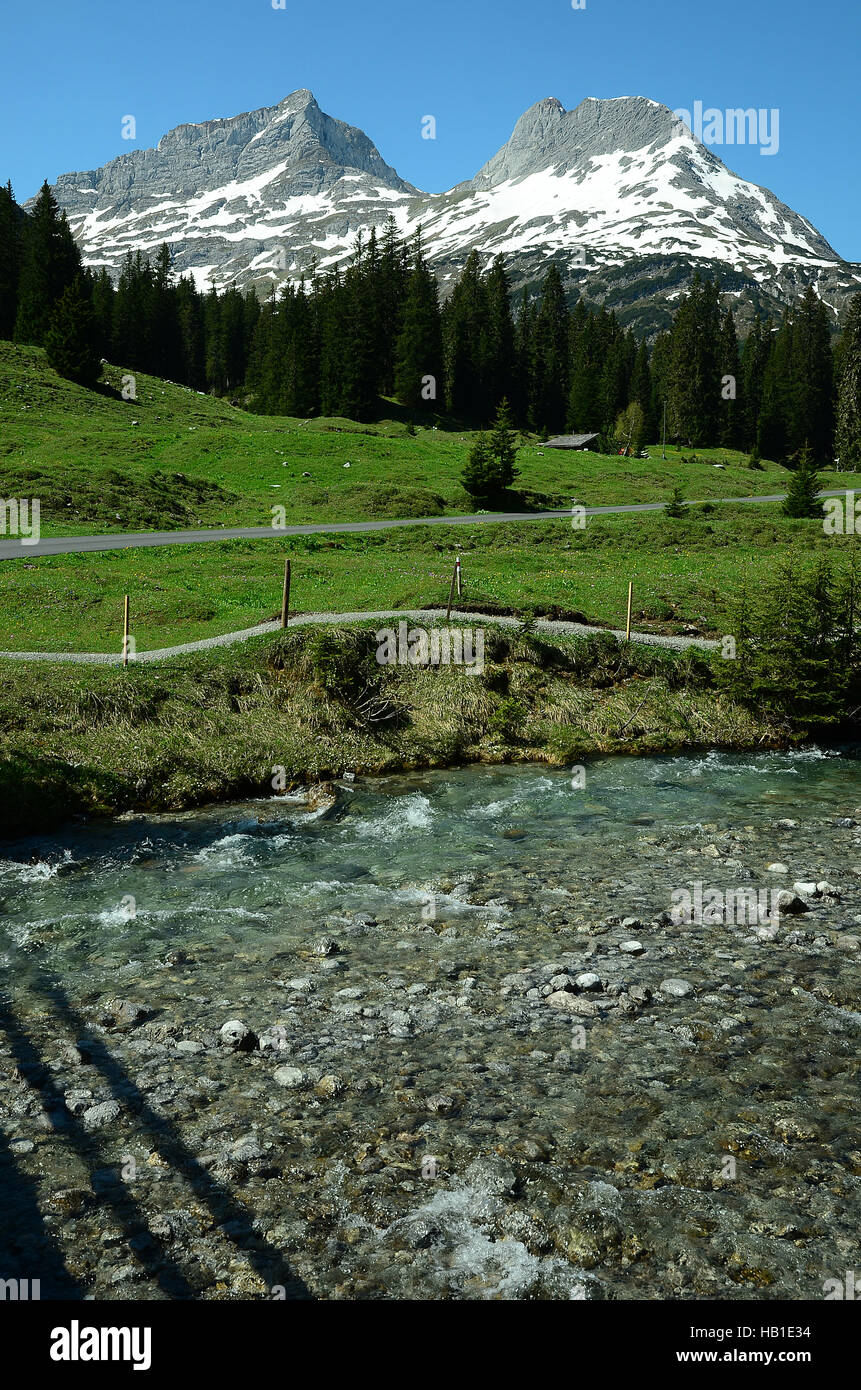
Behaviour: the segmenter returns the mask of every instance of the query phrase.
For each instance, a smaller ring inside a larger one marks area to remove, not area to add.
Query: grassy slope
[[[269,525],[272,505],[284,505],[289,521],[356,520],[369,517],[462,514],[474,508],[458,482],[473,437],[467,432],[423,429],[411,439],[397,419],[362,427],[345,420],[299,420],[257,416],[157,378],[136,374],[136,401],[121,400],[122,368],[106,367],[107,389],[94,393],[62,380],[46,365],[42,350],[0,342],[0,497],[41,497],[44,534],[66,534],[228,525]],[[700,451],[700,463],[684,463],[672,448],[664,464],[656,447],[649,461],[546,451],[533,437],[521,451],[519,487],[531,505],[567,505],[573,496],[592,504],[667,500],[677,485],[690,499],[785,491],[788,474],[773,464],[753,473],[740,454],[718,449]],[[823,474],[824,486],[845,486],[848,477]]]
[[[0,837],[46,828],[74,813],[175,809],[245,795],[271,795],[272,770],[283,765],[294,780],[340,774],[345,768],[370,773],[480,760],[540,759],[563,766],[592,753],[657,751],[719,745],[749,746],[781,737],[762,720],[709,692],[706,660],[603,642],[563,640],[552,644],[524,636],[487,635],[485,673],[471,675],[456,667],[433,670],[376,666],[374,629],[362,626],[319,634],[296,632],[154,668],[31,668],[15,662],[5,666],[0,691]],[[380,723],[367,724],[356,710],[368,685],[376,689]]]
[[[814,552],[844,554],[851,541],[826,538],[818,521],[785,519],[776,506],[758,504],[695,509],[675,521],[659,513],[592,519],[586,531],[573,531],[567,521],[397,531],[361,536],[293,538],[3,561],[0,565],[0,650],[120,650],[123,593],[131,593],[132,631],[142,651],[249,627],[278,615],[284,554],[293,556],[292,611],[362,611],[401,606],[437,606],[446,602],[453,555],[461,553],[465,584],[463,605],[475,609],[582,613],[588,620],[613,626],[623,625],[629,577],[635,581],[634,622],[638,630],[683,631],[688,624],[710,634],[726,632],[745,587],[752,593],[787,555],[806,565]]]

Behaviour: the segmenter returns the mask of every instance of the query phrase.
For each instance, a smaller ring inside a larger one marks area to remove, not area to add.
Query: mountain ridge
[[[53,186],[89,265],[117,272],[128,249],[153,254],[163,240],[171,246],[177,271],[192,275],[198,286],[253,285],[261,294],[318,266],[325,269],[348,260],[357,239],[393,216],[402,235],[412,236],[421,225],[424,246],[444,291],[474,246],[486,261],[503,254],[515,288],[536,284],[550,259],[556,261],[570,290],[613,304],[633,272],[648,279],[654,258],[671,261],[683,279],[696,268],[712,269],[748,307],[785,303],[812,283],[835,314],[861,282],[861,267],[844,260],[810,222],[764,188],[735,174],[665,106],[648,97],[587,97],[569,111],[557,97],[542,98],[520,115],[509,138],[472,178],[441,194],[426,194],[402,178],[364,132],[324,113],[310,89],[298,89],[273,106],[173,128],[151,149],[128,151],[99,169],[62,175]],[[625,308],[657,319],[676,293],[657,284]]]

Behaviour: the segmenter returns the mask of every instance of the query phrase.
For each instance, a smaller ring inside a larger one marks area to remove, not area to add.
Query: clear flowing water
[[[14,858],[0,859],[2,967],[24,978],[35,950],[72,979],[91,981],[108,971],[156,965],[168,948],[204,940],[228,960],[236,946],[300,940],[333,911],[383,911],[406,922],[416,919],[436,891],[438,912],[468,917],[475,907],[439,886],[487,870],[520,891],[526,873],[539,879],[547,875],[623,875],[627,852],[648,825],[685,834],[705,824],[720,829],[749,824],[766,827],[781,816],[849,813],[861,797],[858,763],[814,751],[791,755],[710,755],[700,758],[610,759],[590,765],[584,789],[577,789],[569,772],[518,766],[430,773],[342,787],[342,801],[332,816],[322,817],[288,798],[159,818],[140,817],[13,847]],[[638,911],[650,886],[644,881],[620,907]],[[656,911],[669,905],[661,888],[651,898]]]
[[[269,1297],[285,1260],[295,1285],[316,1297],[808,1297],[849,1260],[861,1162],[853,1112],[857,1102],[857,935],[861,921],[861,778],[854,758],[811,752],[593,761],[581,788],[567,771],[518,766],[428,773],[345,785],[323,812],[289,798],[70,830],[0,852],[0,968],[6,1042],[0,1113],[12,1153],[6,1181],[33,1183],[38,1194],[11,1245],[11,1262],[51,1233],[78,1291],[103,1296]],[[790,888],[794,881],[831,883],[773,932],[746,923],[680,924],[667,919],[673,892],[691,885]],[[101,1194],[92,1173],[111,1171],[130,1153],[160,1177]],[[238,1018],[262,1045],[233,1050],[219,1030]],[[570,1010],[546,1001],[567,975]],[[139,1017],[116,1018],[115,996],[139,1005]],[[91,1111],[112,1099],[120,1110],[102,1123]],[[248,1218],[254,1238],[222,1233]],[[164,1145],[182,1144],[183,1164],[164,1157]],[[121,1237],[105,1244],[104,1227],[118,1221]],[[686,988],[676,994],[660,986],[679,976]],[[164,1211],[186,1213],[175,1230]]]

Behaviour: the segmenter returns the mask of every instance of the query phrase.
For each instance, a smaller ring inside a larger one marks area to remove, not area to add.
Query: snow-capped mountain
[[[170,244],[178,271],[192,274],[199,287],[255,284],[261,292],[318,264],[323,269],[349,257],[358,233],[382,228],[390,215],[406,235],[422,226],[424,245],[445,285],[474,247],[487,260],[503,254],[515,285],[538,281],[552,257],[572,286],[618,307],[629,320],[678,295],[695,265],[720,275],[726,291],[749,301],[789,300],[810,282],[833,309],[861,285],[861,267],[844,261],[813,226],[765,189],[736,176],[665,106],[643,97],[588,98],[568,112],[556,98],[538,102],[519,119],[509,141],[472,179],[441,195],[423,194],[399,177],[364,133],[324,114],[310,92],[300,90],[275,106],[227,119],[177,127],[152,150],[133,150],[94,172],[63,175],[53,187],[90,264],[117,271],[127,250],[153,253],[162,242]]]

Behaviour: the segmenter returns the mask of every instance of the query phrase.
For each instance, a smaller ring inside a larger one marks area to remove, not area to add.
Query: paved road
[[[53,555],[216,542],[233,539],[276,539],[286,536],[369,532],[415,526],[460,526],[509,522],[534,522],[571,517],[570,508],[540,512],[517,512],[337,523],[329,522],[289,526],[277,529],[272,527],[207,529],[192,531],[149,532],[46,538],[33,545],[19,539],[0,541],[0,559],[31,558],[42,555]],[[663,511],[666,502],[609,506],[586,507],[586,516]],[[782,502],[787,494],[773,494],[755,497],[703,499],[685,502],[685,506],[698,506],[707,501],[718,504]],[[842,495],[842,490],[832,490],[819,496]]]
[[[303,614],[290,619],[290,629],[314,625],[328,625],[362,622],[387,622],[403,619],[422,625],[445,616],[444,609],[420,610],[385,610],[372,612],[326,613]],[[156,662],[190,653],[244,642],[254,637],[273,633],[280,628],[280,622],[273,621],[240,631],[173,647],[137,653],[135,664]],[[111,653],[0,652],[0,658],[37,662],[78,664],[121,665],[122,655]],[[536,632],[551,635],[571,635],[588,636],[600,632],[611,632],[620,639],[626,635],[620,630],[592,627],[567,621],[538,619],[532,624]],[[693,647],[708,650],[718,649],[720,643],[706,639],[631,633],[631,641],[679,650]],[[451,615],[459,626],[490,625],[512,628],[520,626],[520,620],[512,617],[468,612],[456,612]]]

